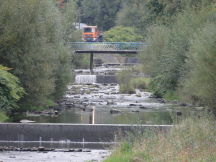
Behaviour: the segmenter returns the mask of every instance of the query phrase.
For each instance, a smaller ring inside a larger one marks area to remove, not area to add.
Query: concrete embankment
[[[121,135],[127,132],[135,132],[139,130],[144,131],[148,129],[158,130],[161,131],[166,131],[172,127],[169,125],[106,125],[91,125],[69,124],[38,124],[6,123],[2,123],[0,126],[0,141],[51,141],[49,140],[56,141],[65,140],[77,142],[83,142],[84,139],[86,143],[87,142],[107,142],[114,141],[117,133],[121,132]]]

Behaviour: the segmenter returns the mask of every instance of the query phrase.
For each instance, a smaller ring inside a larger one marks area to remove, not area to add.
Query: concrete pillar
[[[90,56],[90,70],[91,74],[95,73],[93,71],[93,53],[91,53]]]

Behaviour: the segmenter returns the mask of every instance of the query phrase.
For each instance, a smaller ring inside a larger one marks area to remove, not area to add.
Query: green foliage
[[[148,27],[155,23],[160,24],[170,24],[173,20],[177,11],[178,11],[181,6],[179,0],[170,1],[152,0],[148,0],[144,1],[140,0],[127,0],[123,2],[123,7],[118,14],[117,23],[119,25],[127,26],[136,28],[140,33],[142,35],[146,35],[146,31]]]
[[[125,70],[123,71],[122,71],[117,74],[117,78],[120,83],[120,93],[127,93],[132,94],[130,93],[135,93],[135,90],[130,83],[132,77],[132,73],[131,70]]]
[[[107,162],[117,162],[126,161],[130,162],[137,161],[157,162],[162,161],[216,161],[215,149],[216,151],[216,144],[215,140],[216,134],[215,123],[210,116],[205,116],[200,118],[192,117],[185,119],[179,124],[173,126],[170,131],[163,133],[156,131],[146,131],[143,133],[137,133],[131,143],[127,140],[122,143],[119,148],[116,149],[109,158],[104,161]]]
[[[0,111],[0,122],[4,122],[9,119],[8,118],[8,117],[5,113],[5,112]]]
[[[64,33],[64,38],[65,42],[73,42],[81,40],[81,31],[75,29],[74,23],[78,21],[76,20],[79,19],[79,11],[76,0],[71,0],[66,3],[65,2],[65,6],[64,10],[62,10],[61,18],[63,27],[62,29]]]
[[[145,4],[146,2],[138,0],[128,0],[130,1],[126,1],[123,3],[123,7],[119,12],[117,16],[117,25],[126,26],[136,28],[141,31],[144,32],[142,30],[147,27],[144,27],[148,24],[145,22],[149,20],[146,20],[146,15],[147,13]]]
[[[105,41],[110,42],[134,42],[141,41],[142,39],[142,37],[137,33],[136,33],[134,29],[130,27],[117,26],[113,28],[112,28],[108,31],[104,33]]]
[[[22,108],[32,106],[36,107],[47,106],[47,100],[59,98],[62,94],[70,77],[70,65],[69,67],[70,59],[70,52],[65,45],[65,41],[72,39],[72,35],[69,34],[73,28],[69,30],[73,20],[71,14],[71,10],[69,14],[69,9],[65,12],[60,12],[56,7],[54,2],[50,0],[43,1],[33,0],[9,0],[5,1],[0,1],[0,63],[6,66],[14,68],[13,72],[20,80],[22,85],[26,91],[26,95],[21,101]]]
[[[143,89],[141,90],[147,89],[148,85],[150,81],[150,79],[149,78],[139,77],[137,78],[132,78],[130,83],[131,83],[133,88],[136,89]]]
[[[17,102],[24,94],[24,89],[19,85],[20,83],[17,77],[16,77],[7,71],[5,70],[9,70],[7,68],[0,65],[0,111],[4,110],[8,110],[12,109],[17,108]]]
[[[158,72],[162,69],[163,62],[161,61],[164,60],[165,62],[164,55],[164,51],[165,47],[168,43],[170,33],[169,28],[167,28],[164,26],[152,26],[152,27],[148,29],[148,36],[146,40],[145,41],[152,45],[143,49],[145,50],[141,53],[140,57],[142,64],[143,69],[145,72],[145,73],[149,74],[154,77],[157,76]]]
[[[190,56],[187,60],[187,66],[188,66],[190,70],[187,74],[182,85],[183,86],[183,90],[181,90],[182,94],[182,98],[187,101],[191,101],[195,103],[203,103],[214,109],[215,113],[216,111],[216,106],[215,108],[216,102],[215,98],[216,94],[216,55],[215,57],[216,49],[215,45],[216,39],[216,24],[214,20],[212,23],[207,23],[204,28],[200,29],[201,30],[197,33],[196,33],[194,37],[191,41],[192,41],[192,45],[188,54]]]
[[[107,30],[114,26],[115,24],[115,18],[117,13],[121,7],[121,0],[108,0],[110,1],[104,0],[83,0],[81,3],[80,10],[81,18],[81,22],[85,23],[89,25],[98,25],[101,30]]]
[[[211,16],[211,8],[204,6],[200,6],[198,11],[196,7],[194,10],[189,9],[185,9],[184,12],[179,13],[174,24],[170,27],[163,26],[159,25],[155,27],[150,28],[150,32],[148,36],[147,42],[152,45],[146,48],[141,57],[143,64],[145,72],[153,76],[153,80],[150,87],[155,94],[159,96],[164,96],[168,93],[171,94],[171,93],[175,94],[175,92],[179,87],[180,82],[185,76],[185,71],[188,71],[188,66],[186,66],[185,62],[188,56],[188,52],[191,46],[191,41],[190,41],[193,37],[195,32],[202,28],[208,20]]]
[[[99,6],[98,8],[99,5],[98,0],[83,0],[81,3],[80,9],[81,11],[80,10],[81,14],[81,22],[85,23],[89,25],[96,25],[96,18],[98,14],[98,10]]]
[[[108,0],[110,1],[104,0],[99,0],[99,3],[97,0],[98,11],[96,19],[96,22],[100,29],[105,31],[109,29],[115,25],[115,21],[116,15],[119,10],[121,6],[121,0]]]
[[[117,77],[120,84],[120,92],[123,93],[135,93],[135,89],[143,89],[141,90],[147,89],[150,82],[150,78],[138,77],[134,77],[133,75],[133,71],[131,69],[127,69],[127,70],[122,71],[118,73]]]
[[[70,58],[70,54],[68,50],[62,45],[61,44],[58,48],[58,52],[61,54],[58,57],[58,65],[56,62],[56,66],[58,67],[55,71],[54,76],[55,74],[55,86],[54,93],[52,95],[56,101],[57,100],[60,99],[65,93],[67,86],[71,79],[72,75],[71,66],[69,58]],[[48,106],[50,105],[45,104]]]
[[[87,54],[88,55],[78,55],[74,54],[73,56],[72,54],[72,62],[74,67],[77,68],[85,68],[83,69],[89,68],[90,61],[89,57],[91,57]]]
[[[182,12],[187,8],[189,10],[196,8],[199,10],[199,7],[209,5],[210,3],[216,1],[214,0],[144,0],[146,1],[140,0],[124,0],[122,9],[118,12],[117,19],[117,25],[132,27],[136,28],[139,32],[140,34],[145,36],[147,33],[147,29],[151,26],[156,24],[159,25],[171,26],[175,21],[178,14]]]

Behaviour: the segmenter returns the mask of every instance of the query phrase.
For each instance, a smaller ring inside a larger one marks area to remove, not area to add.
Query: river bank
[[[145,162],[176,161],[216,161],[216,143],[215,139],[216,137],[216,133],[215,120],[208,116],[202,117],[193,117],[185,119],[175,126],[169,131],[164,134],[159,133],[155,132],[149,132],[142,134],[138,134],[135,136],[130,136],[123,140],[123,144],[113,150],[112,155],[104,162],[123,162],[121,161],[134,162],[132,161],[140,162],[147,161]]]

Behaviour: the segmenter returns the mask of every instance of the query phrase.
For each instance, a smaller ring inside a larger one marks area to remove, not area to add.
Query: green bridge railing
[[[86,51],[141,51],[149,44],[144,43],[134,42],[69,42],[68,45],[73,49],[77,51],[85,50]]]

